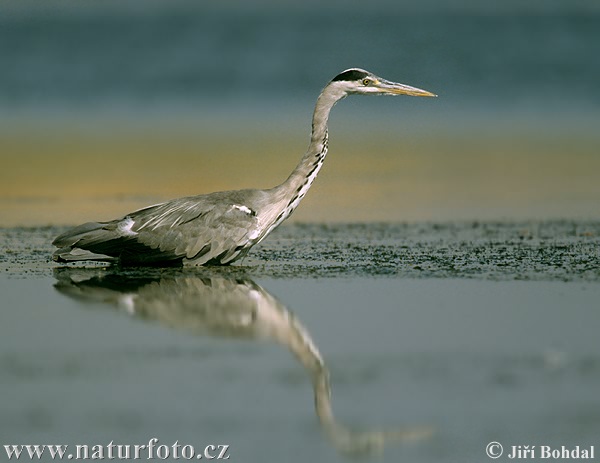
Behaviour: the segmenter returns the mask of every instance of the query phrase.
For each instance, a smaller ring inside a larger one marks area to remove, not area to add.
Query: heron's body
[[[324,89],[318,98],[313,116],[311,141],[308,150],[290,176],[281,184],[271,189],[263,190],[254,189],[220,192],[177,199],[145,208],[131,213],[122,218],[108,222],[91,222],[76,227],[58,236],[53,243],[58,248],[53,259],[62,262],[93,260],[98,261],[119,262],[125,265],[147,265],[180,264],[186,265],[227,264],[245,256],[252,247],[263,239],[291,214],[305,195],[318,173],[327,154],[328,142],[327,123],[330,111],[337,101],[350,94],[405,94],[419,96],[435,96],[427,91],[386,81],[360,69],[350,69],[336,76]]]

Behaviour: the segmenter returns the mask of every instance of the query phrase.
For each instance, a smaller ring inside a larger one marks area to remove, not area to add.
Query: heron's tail
[[[107,223],[90,222],[78,226],[67,231],[56,237],[52,244],[59,248],[53,255],[53,259],[58,262],[88,261],[86,260],[114,262],[118,260],[118,255],[110,255],[113,247],[109,243],[121,237],[115,231],[115,227]]]

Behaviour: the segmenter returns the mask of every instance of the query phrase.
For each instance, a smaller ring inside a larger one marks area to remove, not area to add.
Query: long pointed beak
[[[380,80],[376,85],[376,86],[382,94],[400,95],[404,95],[426,97],[437,97],[437,95],[428,91],[414,87],[403,84],[391,82],[390,81]]]

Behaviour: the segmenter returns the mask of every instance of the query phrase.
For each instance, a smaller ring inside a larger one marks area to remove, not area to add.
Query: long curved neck
[[[318,97],[313,114],[311,140],[306,153],[287,179],[276,188],[283,196],[287,202],[282,215],[281,221],[288,217],[297,206],[312,184],[321,168],[328,150],[328,130],[327,125],[330,112],[333,107],[338,101],[346,96],[345,92],[340,91],[334,86],[327,86]]]

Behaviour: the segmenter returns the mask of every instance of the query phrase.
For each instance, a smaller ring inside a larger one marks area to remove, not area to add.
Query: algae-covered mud
[[[329,277],[371,277],[384,276],[418,278],[472,278],[500,280],[539,280],[598,281],[600,277],[600,221],[546,221],[542,222],[487,222],[384,224],[293,224],[281,227],[254,249],[244,261],[222,271],[229,272],[244,272],[254,277],[284,278]],[[58,227],[40,228],[15,228],[3,229],[0,235],[1,243],[0,267],[6,275],[22,276],[30,274],[49,275],[51,268],[52,238],[65,229]]]
[[[428,223],[395,225],[384,224],[346,225],[297,225],[282,229],[271,242],[267,242],[259,249],[253,262],[262,271],[272,271],[274,275],[299,276],[303,274],[318,276],[391,276],[417,278],[458,278],[562,280],[598,280],[600,276],[600,222],[564,222],[481,223],[477,222],[441,224]]]

